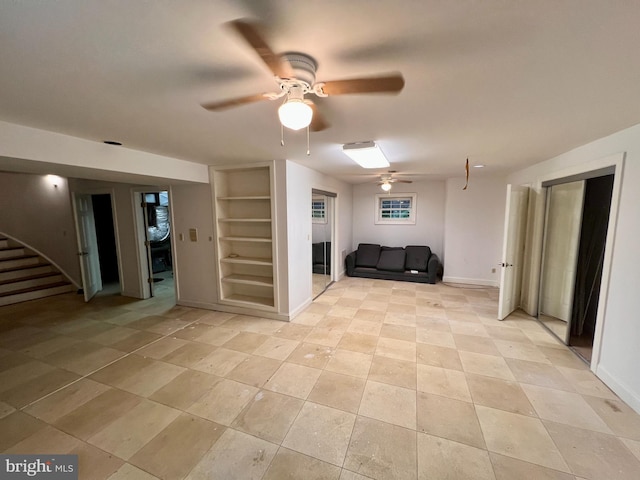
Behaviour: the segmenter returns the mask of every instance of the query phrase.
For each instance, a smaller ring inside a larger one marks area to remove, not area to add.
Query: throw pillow
[[[380,254],[380,244],[367,244],[361,243],[358,247],[356,254],[356,261],[355,263],[356,267],[376,267]]]

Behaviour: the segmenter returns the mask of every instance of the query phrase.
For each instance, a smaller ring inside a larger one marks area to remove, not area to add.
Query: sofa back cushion
[[[406,270],[410,270],[427,271],[428,261],[431,255],[430,247],[426,246],[408,246],[405,248],[406,252],[406,259],[405,266]]]
[[[379,244],[372,244],[360,243],[356,252],[356,259],[355,263],[356,267],[364,267],[375,268],[378,262],[381,248]]]
[[[376,267],[379,270],[399,272],[404,272],[405,268],[405,251],[402,247],[395,248],[383,247],[380,253],[380,257]]]

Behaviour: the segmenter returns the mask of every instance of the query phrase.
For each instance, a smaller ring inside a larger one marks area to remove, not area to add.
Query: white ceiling
[[[357,184],[369,175],[339,151],[343,143],[373,139],[383,148],[395,170],[420,178],[462,176],[465,159],[488,166],[477,174],[505,173],[545,159],[640,122],[640,2],[629,0],[323,0],[259,0],[229,1],[197,0],[89,0],[13,1],[0,1],[0,120],[95,140],[118,140],[127,147],[207,164],[256,161],[286,158]],[[334,80],[401,71],[407,84],[399,95],[357,95],[330,97],[316,102],[332,127],[311,135],[311,156],[307,158],[304,132],[285,132],[286,147],[281,147],[276,102],[262,102],[219,113],[205,112],[200,103],[273,90],[275,83],[266,67],[236,34],[222,24],[243,17],[259,20],[264,26],[263,32],[274,51],[303,51],[319,61],[317,80]]]

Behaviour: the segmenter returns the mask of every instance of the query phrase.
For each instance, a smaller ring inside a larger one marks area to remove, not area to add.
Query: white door
[[[513,186],[509,184],[507,187],[503,249],[502,259],[500,264],[501,268],[498,315],[498,319],[503,320],[520,305],[522,271],[526,231],[529,190],[528,186]]]
[[[85,301],[89,301],[98,291],[102,290],[102,285],[94,217],[91,195],[87,194],[75,194],[74,196],[77,237],[78,243],[78,248]]]
[[[573,299],[582,217],[584,191],[585,181],[578,181],[549,187],[547,199],[547,211],[541,279],[540,308],[540,313],[568,322],[570,318],[573,305]]]

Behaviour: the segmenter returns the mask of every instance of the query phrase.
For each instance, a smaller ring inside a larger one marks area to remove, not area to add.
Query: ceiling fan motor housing
[[[294,52],[290,52],[283,54],[283,59],[289,62],[293,71],[293,75],[295,79],[305,83],[308,90],[315,82],[315,78],[317,67],[317,62],[311,57],[305,54]]]

